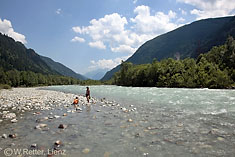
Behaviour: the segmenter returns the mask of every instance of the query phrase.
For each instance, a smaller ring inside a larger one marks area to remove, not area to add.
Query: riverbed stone
[[[54,119],[55,117],[56,119],[61,117],[57,115],[54,115]]]
[[[12,138],[16,138],[17,136],[17,134],[9,134],[9,137]]]
[[[13,123],[17,123],[19,121],[16,119],[12,119],[11,122]]]
[[[37,129],[41,129],[47,127],[47,124],[44,124],[42,123],[38,125],[34,128]]]
[[[126,112],[127,110],[124,106],[122,109],[123,112]]]
[[[223,141],[226,140],[222,137],[217,137],[217,140],[219,141]]]
[[[82,152],[85,154],[87,154],[91,151],[90,150],[89,148],[85,148],[85,150],[84,148]]]
[[[55,144],[57,146],[62,144],[62,141],[59,140],[55,141],[54,145]]]
[[[104,155],[104,157],[110,157],[110,152],[105,152]]]
[[[7,134],[3,134],[2,137],[2,138],[6,139],[7,138]]]
[[[37,144],[35,143],[33,144],[31,144],[31,148],[36,148],[37,146]]]
[[[57,127],[60,129],[64,129],[67,128],[67,125],[61,124]]]
[[[126,120],[129,122],[133,122],[133,120],[131,119]]]
[[[16,114],[14,113],[6,113],[8,114],[5,114],[4,113],[3,118],[8,119],[12,119],[16,117]]]

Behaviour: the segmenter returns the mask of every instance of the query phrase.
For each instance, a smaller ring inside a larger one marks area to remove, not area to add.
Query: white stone
[[[6,136],[8,135],[4,134],[3,133],[2,138],[6,139],[8,137]]]
[[[18,120],[16,119],[12,119],[11,122],[14,123],[18,122]]]
[[[36,126],[35,129],[41,129],[47,127],[47,124],[40,124]]]
[[[54,119],[55,117],[56,119],[61,117],[57,115],[54,115]]]
[[[12,119],[16,117],[16,114],[14,113],[8,113],[4,115],[3,114],[3,118],[8,119]]]

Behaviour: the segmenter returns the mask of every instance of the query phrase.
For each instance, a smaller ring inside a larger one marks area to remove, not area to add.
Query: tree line
[[[76,79],[71,77],[67,77],[59,75],[53,75],[49,74],[47,75],[39,73],[35,73],[31,71],[26,71],[10,70],[5,72],[3,69],[3,68],[0,67],[0,84],[4,85],[8,85],[12,87],[16,87],[23,86],[27,87],[38,86],[58,85],[64,85],[79,84],[80,81]]]
[[[152,87],[175,87],[198,88],[230,88],[235,85],[235,40],[230,35],[224,45],[212,48],[208,53],[199,55],[196,59],[188,58],[181,60],[175,60],[171,58],[166,59],[159,61],[155,58],[151,64],[145,64],[135,65],[129,62],[122,62],[120,71],[114,74],[112,80],[112,84],[124,86]]]

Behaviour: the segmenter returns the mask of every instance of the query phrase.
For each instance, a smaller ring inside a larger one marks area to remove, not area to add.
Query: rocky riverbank
[[[124,114],[136,111],[136,108],[132,105],[124,107],[113,101],[109,101],[104,98],[101,99],[91,98],[88,104],[85,96],[81,95],[77,95],[70,93],[66,93],[41,89],[39,88],[12,88],[14,89],[0,91],[0,123],[2,123],[0,133],[2,141],[0,144],[0,155],[6,155],[4,150],[16,148],[26,148],[30,150],[40,150],[47,151],[43,148],[48,148],[48,150],[52,147],[53,151],[57,150],[63,146],[63,148],[71,152],[75,151],[71,149],[78,143],[71,144],[66,138],[70,137],[69,134],[73,136],[78,136],[79,132],[74,135],[74,130],[77,131],[77,127],[73,128],[77,123],[84,126],[84,130],[88,130],[85,127],[90,126],[90,124],[84,121],[91,119],[84,119],[84,116],[89,116],[92,112],[92,120],[96,121],[98,117],[104,118],[105,122],[97,121],[106,127],[109,126],[113,126],[112,122],[105,118],[108,115],[113,115],[118,121],[120,112]],[[75,97],[79,97],[79,106],[76,110],[72,104]],[[82,146],[81,151],[82,154],[87,154],[91,149]],[[124,123],[130,123],[134,121],[130,118],[125,116]],[[61,135],[62,131],[66,131],[68,136],[61,139]],[[83,121],[78,121],[75,119],[83,119]],[[45,152],[42,156],[49,154]]]
[[[8,90],[4,89],[0,91],[0,122],[6,121],[9,120],[13,123],[17,122],[18,119],[22,116],[23,116],[24,112],[29,111],[38,110],[36,111],[53,110],[56,108],[61,106],[66,107],[71,104],[76,96],[80,97],[79,98],[79,104],[82,105],[88,104],[85,96],[72,94],[73,93],[66,93],[54,91],[47,90],[43,90],[39,88],[15,88]],[[125,107],[121,107],[120,105],[113,102],[109,102],[104,98],[100,100],[93,98],[91,98],[91,102],[92,104],[96,104],[96,102],[100,102],[101,107],[102,106],[116,106],[120,108],[123,112],[128,112],[129,110]],[[133,108],[129,111],[132,111],[137,110],[131,106]]]
[[[10,121],[9,120],[13,123],[17,122],[18,119],[27,111],[38,110],[36,111],[52,110],[63,105],[68,105],[72,103],[74,98],[78,96],[81,104],[85,104],[87,99],[83,96],[79,96],[74,94],[59,92],[47,90],[42,90],[39,88],[12,88],[14,89],[6,90],[4,89],[0,91],[0,122],[6,121]],[[92,101],[95,102],[94,98]]]

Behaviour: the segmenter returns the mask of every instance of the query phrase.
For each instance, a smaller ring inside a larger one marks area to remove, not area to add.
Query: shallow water
[[[148,88],[139,88],[108,86],[90,86],[91,96],[101,99],[102,98],[113,102],[109,104],[99,102],[90,106],[81,106],[83,112],[67,113],[67,111],[73,109],[73,106],[56,108],[54,111],[44,111],[39,115],[33,115],[29,112],[17,123],[11,124],[7,123],[1,124],[0,130],[0,134],[11,132],[17,133],[19,138],[13,139],[8,138],[0,141],[0,147],[4,149],[9,147],[12,148],[25,148],[30,149],[30,145],[34,143],[38,144],[37,149],[46,151],[54,148],[53,143],[57,140],[61,140],[63,144],[58,150],[66,151],[56,156],[107,156],[161,156],[234,156],[235,152],[235,90],[229,90],[188,89]],[[45,89],[54,90],[84,95],[86,88],[83,86],[53,86]],[[48,120],[41,122],[48,124],[48,128],[43,131],[34,128],[37,124],[35,119],[40,119],[46,116],[49,117],[54,115],[60,115],[60,118]],[[69,126],[65,130],[58,129],[58,124],[65,124]],[[120,107],[124,107],[128,109],[137,109],[127,113],[123,112]],[[86,147],[90,150],[87,154],[82,152]],[[69,115],[65,117],[61,116],[65,113]],[[134,120],[129,123],[128,119]],[[4,152],[0,152],[1,157]]]

